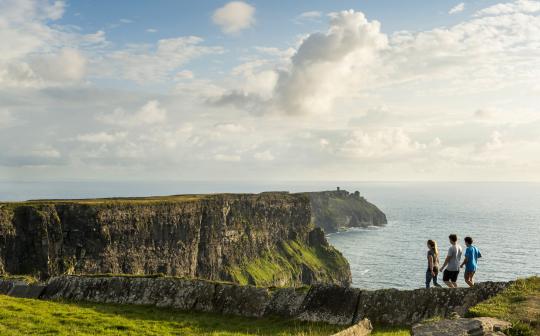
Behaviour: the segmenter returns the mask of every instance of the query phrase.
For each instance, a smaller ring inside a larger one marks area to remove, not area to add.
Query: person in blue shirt
[[[477,247],[473,245],[473,239],[470,237],[465,237],[464,240],[467,247],[465,251],[465,258],[461,265],[462,269],[465,265],[465,271],[464,275],[465,281],[470,287],[474,287],[474,282],[473,278],[477,269],[477,265],[478,259],[482,257],[481,253]]]

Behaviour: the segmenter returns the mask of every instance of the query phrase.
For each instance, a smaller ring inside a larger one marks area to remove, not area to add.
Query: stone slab
[[[21,298],[38,299],[44,291],[46,286],[42,285],[15,285],[8,293],[9,296]]]

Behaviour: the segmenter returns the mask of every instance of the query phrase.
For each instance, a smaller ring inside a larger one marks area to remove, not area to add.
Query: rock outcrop
[[[312,210],[312,221],[316,226],[321,228],[327,233],[336,232],[343,228],[357,227],[380,226],[387,223],[386,215],[376,206],[368,201],[357,192],[351,193],[345,190],[338,190],[332,191],[314,192],[304,193],[309,196]]]
[[[333,336],[365,336],[370,334],[373,329],[371,323],[368,319],[364,319],[359,322],[348,328],[332,335]]]
[[[430,323],[421,324],[413,326],[412,331],[413,336],[485,336],[494,336],[499,335],[504,336],[504,331],[508,330],[511,326],[510,322],[488,317],[481,317],[479,318],[468,318],[446,319]]]
[[[310,201],[305,195],[281,193],[248,194],[192,195],[128,199],[67,200],[50,200],[13,203],[0,203],[0,274],[31,274],[42,279],[63,274],[162,274],[191,278],[226,281],[264,286],[291,286],[304,284],[327,283],[349,285],[351,280],[349,265],[342,255],[326,242],[324,235],[312,226]]]
[[[46,284],[39,298],[108,303],[152,305],[186,310],[230,314],[249,317],[277,316],[305,321],[322,322],[340,325],[354,325],[367,318],[375,324],[393,326],[412,325],[436,317],[448,317],[456,313],[462,315],[472,306],[497,294],[507,287],[510,283],[487,282],[478,284],[471,288],[447,289],[421,289],[405,291],[391,290],[383,290],[369,291],[346,287],[323,285],[295,288],[267,288],[201,280],[194,280],[166,277],[138,277],[134,276],[114,277],[61,276],[52,278]],[[0,282],[0,289],[10,287]],[[30,293],[19,288],[18,293]],[[38,289],[37,285],[33,285],[33,293]]]

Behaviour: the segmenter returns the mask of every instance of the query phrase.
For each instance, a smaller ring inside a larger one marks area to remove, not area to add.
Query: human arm
[[[465,260],[461,263],[460,268],[463,268],[464,264],[465,266],[468,261],[468,258],[466,254],[464,259]]]
[[[451,256],[449,254],[445,259],[445,260],[441,268],[440,267],[440,271],[443,271],[450,261],[451,260]]]
[[[464,268],[462,267],[467,264],[468,260],[473,257],[473,253],[474,253],[472,248],[471,247],[467,247],[466,251],[465,249],[464,259],[460,266],[460,268]]]
[[[434,262],[433,255],[430,254],[429,253],[427,257],[428,261],[428,267],[430,271],[433,276],[435,275],[434,270]]]

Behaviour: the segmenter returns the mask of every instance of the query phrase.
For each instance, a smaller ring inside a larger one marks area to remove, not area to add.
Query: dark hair
[[[457,235],[455,234],[450,234],[449,237],[450,241],[455,242],[457,241]]]
[[[473,243],[473,239],[470,237],[468,236],[464,238],[464,240],[467,244],[471,244]]]

